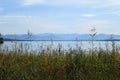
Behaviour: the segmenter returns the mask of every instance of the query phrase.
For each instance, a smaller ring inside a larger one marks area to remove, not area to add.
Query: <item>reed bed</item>
[[[81,49],[81,47],[74,49],[71,48],[68,50],[67,51],[61,50],[61,47],[58,47],[58,49],[51,49],[48,47],[47,49],[43,49],[36,53],[35,51],[26,51],[26,49],[25,48],[23,52],[23,48],[22,46],[18,49],[14,48],[13,50],[9,51],[1,50],[0,53],[0,80],[120,80],[120,54],[119,50],[120,50],[118,46],[116,47],[114,42],[112,42],[112,50],[108,50],[106,47],[106,50],[101,48],[97,49],[89,50],[89,51]]]

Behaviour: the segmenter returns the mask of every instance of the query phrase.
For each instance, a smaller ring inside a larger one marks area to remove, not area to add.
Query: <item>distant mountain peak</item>
[[[44,33],[40,34],[34,34],[31,36],[31,40],[52,40],[50,39],[55,40],[77,40],[75,39],[80,40],[91,40],[91,38],[89,34],[75,34],[77,33],[71,34],[59,34],[47,33]],[[6,34],[8,35],[3,35],[3,38],[6,39],[15,40],[13,39],[22,40],[28,40],[28,35],[26,34]],[[103,34],[98,34],[95,36],[95,40],[109,40],[111,35],[112,34],[105,34],[101,33]],[[120,35],[114,35],[116,34],[112,35],[114,39],[119,40],[120,40]]]

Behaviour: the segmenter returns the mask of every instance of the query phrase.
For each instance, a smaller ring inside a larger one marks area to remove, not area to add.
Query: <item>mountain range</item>
[[[7,41],[12,40],[24,40],[22,41],[27,40],[29,40],[40,41],[38,40],[43,41],[52,41],[50,40],[57,41],[66,41],[71,40],[72,41],[79,40],[83,40],[88,41],[86,40],[91,40],[91,36],[88,34],[56,34],[48,33],[45,33],[41,34],[35,34],[31,35],[23,34],[11,34],[3,35],[4,40],[9,40]],[[107,40],[112,40],[110,39],[114,40],[112,39],[116,40],[120,40],[120,35],[116,35],[112,34],[113,35],[109,34],[98,34],[94,36],[94,40],[104,40],[102,41]]]

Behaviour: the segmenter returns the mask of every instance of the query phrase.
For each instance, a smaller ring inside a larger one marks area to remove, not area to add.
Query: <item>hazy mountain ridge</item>
[[[7,40],[91,40],[91,38],[89,34],[57,34],[45,33],[43,34],[34,34],[31,36],[26,35],[28,34],[11,34],[3,35],[3,38]],[[98,34],[95,36],[95,40],[110,40],[111,38],[111,33],[110,35],[108,34]],[[112,35],[112,39],[116,40],[120,40],[120,35]]]

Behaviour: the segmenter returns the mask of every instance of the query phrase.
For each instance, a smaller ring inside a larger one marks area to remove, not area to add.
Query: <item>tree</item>
[[[0,32],[0,44],[3,44],[3,38]]]

